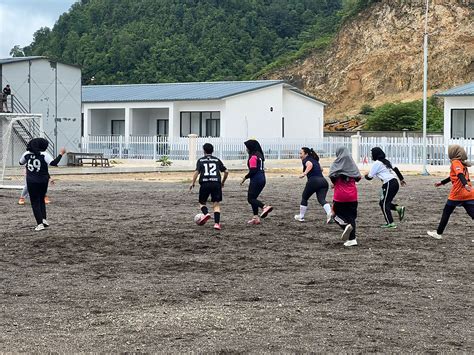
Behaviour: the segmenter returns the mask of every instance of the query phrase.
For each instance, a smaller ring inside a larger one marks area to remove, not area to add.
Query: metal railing
[[[40,125],[36,120],[32,119],[25,124],[20,121],[15,121],[13,125],[13,130],[16,135],[26,146],[29,141],[33,138],[38,137],[42,137],[49,141],[47,152],[54,156],[54,144],[51,138],[43,131],[41,131]],[[30,112],[21,102],[15,95],[10,95],[10,109],[12,113],[18,113],[29,114]]]
[[[384,150],[389,160],[395,164],[422,164],[423,138],[405,137],[361,137],[357,138],[351,137],[325,137],[321,139],[297,139],[275,138],[259,139],[265,155],[266,159],[299,159],[299,149],[304,146],[311,147],[322,157],[335,157],[336,149],[341,146],[345,146],[352,152],[359,155],[356,160],[360,163],[371,161],[371,148],[378,146]],[[121,159],[152,159],[156,160],[163,156],[167,156],[172,160],[188,160],[190,155],[190,138],[184,137],[173,138],[152,136],[89,136],[82,138],[81,148],[83,152],[103,153],[105,157]],[[448,146],[452,144],[458,144],[466,148],[469,160],[474,160],[474,139],[452,139],[446,140],[441,135],[427,138],[427,149],[428,165],[449,165],[449,158],[447,152]],[[232,138],[198,137],[196,141],[196,155],[199,156],[202,152],[202,145],[207,142],[214,145],[215,155],[224,160],[244,160],[247,155],[242,138]]]
[[[151,136],[88,136],[82,138],[82,152],[103,153],[107,158],[128,159],[152,159],[156,160],[165,155],[173,160],[188,160],[190,155],[189,138],[185,137],[176,137],[171,139],[167,137]],[[295,159],[299,157],[299,151],[301,147],[306,146],[311,147],[316,150],[321,157],[333,157],[338,146],[344,145],[351,149],[351,139],[344,137],[331,137],[323,139],[260,139],[266,159]],[[243,138],[233,138],[199,137],[196,141],[196,152],[198,156],[202,153],[202,145],[208,142],[214,145],[215,155],[221,159],[230,160],[244,160],[247,155]]]

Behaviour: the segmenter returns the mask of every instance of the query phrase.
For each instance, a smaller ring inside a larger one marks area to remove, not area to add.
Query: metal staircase
[[[39,123],[33,119],[26,122],[18,121],[14,121],[12,126],[13,132],[20,141],[26,146],[30,140],[36,137],[43,137],[49,142],[47,152],[52,155],[54,155],[54,144],[50,137],[45,133],[41,131]],[[19,113],[28,114],[30,113],[14,95],[11,95],[11,108],[13,113]]]

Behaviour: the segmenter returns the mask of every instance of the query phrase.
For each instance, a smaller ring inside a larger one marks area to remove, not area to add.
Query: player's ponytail
[[[317,161],[319,161],[319,156],[317,154],[313,149],[313,148],[304,147],[300,148],[308,155]]]
[[[389,169],[393,169],[392,165],[390,161],[386,159],[386,156],[382,149],[379,147],[375,147],[371,149],[372,157],[373,161],[377,160],[381,162]]]

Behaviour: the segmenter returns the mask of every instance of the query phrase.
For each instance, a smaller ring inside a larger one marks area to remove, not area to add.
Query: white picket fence
[[[104,153],[104,157],[120,159],[151,159],[156,160],[163,156],[167,156],[172,160],[189,160],[189,154],[190,138],[183,137],[170,139],[166,137],[142,136],[89,136],[82,138],[82,152]],[[330,157],[335,155],[335,151],[339,146],[343,145],[351,149],[351,137],[330,137],[322,140],[314,139],[259,139],[267,159],[294,159],[299,157],[299,149],[304,146],[312,147],[323,157]],[[215,155],[222,159],[229,160],[244,160],[247,155],[243,138],[234,138],[198,137],[196,141],[196,156],[202,155],[202,145],[207,142],[214,145]]]
[[[390,161],[397,164],[410,164],[419,165],[423,164],[423,138],[419,137],[359,137],[359,146],[360,162],[366,161],[370,162],[371,152],[372,148],[378,146],[383,150]],[[464,147],[468,155],[468,160],[474,160],[474,139],[449,139],[446,143],[443,136],[427,137],[426,153],[428,165],[449,165],[448,146],[454,144],[458,144]]]
[[[370,161],[370,149],[376,146],[381,147],[386,153],[389,160],[396,164],[423,164],[423,139],[410,137],[365,137],[357,136],[357,138],[351,137],[326,137],[322,139],[288,139],[284,138],[264,139],[259,139],[267,159],[295,159],[299,157],[299,151],[302,146],[312,147],[322,157],[334,157],[336,149],[341,146],[345,146],[351,151],[359,152],[358,162]],[[172,160],[189,160],[190,154],[190,138],[174,138],[150,136],[90,136],[82,138],[82,152],[103,153],[105,157],[119,159],[150,159],[157,160],[164,156]],[[202,145],[207,142],[214,145],[215,155],[224,160],[243,160],[247,155],[242,138],[206,138],[200,137],[196,139],[196,156],[202,155]],[[458,144],[466,148],[470,160],[474,160],[474,139],[451,139],[446,142],[442,136],[427,137],[427,157],[429,165],[448,165],[447,147],[451,144]]]

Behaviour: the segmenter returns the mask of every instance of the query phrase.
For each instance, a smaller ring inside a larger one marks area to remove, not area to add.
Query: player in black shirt
[[[46,213],[45,196],[47,191],[49,178],[48,165],[57,166],[62,157],[66,152],[64,148],[60,149],[60,154],[53,160],[51,156],[45,152],[48,146],[48,141],[43,138],[34,138],[27,144],[27,150],[20,159],[20,165],[26,165],[26,179],[28,191],[33,211],[37,224],[36,231],[44,230],[49,224],[46,219]]]
[[[228,176],[228,172],[221,160],[212,155],[214,148],[212,144],[208,143],[203,145],[204,157],[200,158],[197,162],[190,190],[194,188],[198,175],[200,184],[199,199],[200,208],[203,214],[201,218],[197,223],[202,226],[211,218],[206,203],[210,195],[213,203],[214,217],[215,222],[214,229],[221,230],[220,219],[220,203],[222,200],[222,189]],[[221,181],[221,172],[225,173]]]

